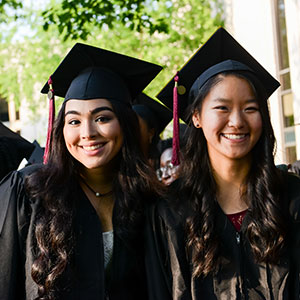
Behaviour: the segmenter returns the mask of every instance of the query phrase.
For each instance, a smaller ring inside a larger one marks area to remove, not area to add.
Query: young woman
[[[0,294],[2,300],[33,299],[147,299],[144,265],[144,252],[142,235],[144,206],[148,199],[159,190],[154,173],[146,163],[138,144],[139,137],[138,120],[129,103],[159,71],[160,67],[118,54],[77,43],[52,76],[54,92],[65,93],[65,99],[53,127],[48,163],[40,167],[26,168],[7,177],[0,187],[1,202],[0,243]],[[146,65],[148,69],[148,79],[141,83],[134,79],[133,90],[130,85],[130,78],[115,66],[124,60],[142,76]],[[105,65],[108,56],[113,63],[111,66]],[[66,89],[61,88],[72,77]],[[71,60],[73,68],[68,68]]]
[[[191,121],[191,129],[184,160],[181,166],[181,175],[172,197],[167,201],[153,207],[149,214],[152,232],[148,231],[147,246],[156,250],[152,257],[157,263],[148,264],[147,269],[151,269],[163,280],[159,282],[149,277],[150,285],[157,290],[156,299],[299,299],[300,201],[300,179],[289,173],[280,171],[275,167],[273,155],[275,139],[269,116],[267,98],[278,85],[276,81],[269,81],[270,77],[222,27],[214,35],[179,73],[179,78],[187,80],[191,68],[195,68],[195,61],[210,61],[210,66],[198,66],[198,77],[190,83],[188,117]],[[211,52],[215,57],[204,57]],[[222,52],[220,57],[216,51]]]

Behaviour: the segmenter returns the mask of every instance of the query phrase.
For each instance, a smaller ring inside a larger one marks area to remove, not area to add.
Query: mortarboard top
[[[1,122],[0,123],[0,143],[4,143],[8,145],[16,150],[18,154],[18,158],[20,162],[24,158],[28,158],[31,154],[34,149],[34,145],[30,142],[25,139],[18,134],[14,132],[7,127]]]
[[[253,72],[260,81],[265,89],[267,99],[281,84],[275,79],[225,30],[222,26],[212,35],[204,45],[200,48],[178,72],[178,96],[179,116],[187,122],[188,120],[184,117],[187,106],[192,103],[197,92],[206,81],[213,76],[224,71],[237,70],[247,70]],[[167,106],[173,109],[173,98],[174,76],[164,88],[158,93],[157,98]]]
[[[154,78],[162,69],[162,67],[148,62],[107,50],[80,43],[76,43],[55,71],[51,77],[54,95],[64,97],[66,101],[70,99],[82,99],[105,98],[109,100],[115,100],[129,103],[131,99],[135,98]],[[49,90],[49,84],[46,82],[41,92],[47,94]]]
[[[27,161],[28,161],[28,165],[37,164],[37,163],[41,163],[43,162],[44,148],[43,149],[35,139],[33,143],[33,144],[35,147],[32,153]]]
[[[155,128],[158,134],[162,132],[172,119],[172,112],[166,107],[162,104],[143,93],[139,95],[134,99],[132,109],[143,119],[144,119],[151,128]]]

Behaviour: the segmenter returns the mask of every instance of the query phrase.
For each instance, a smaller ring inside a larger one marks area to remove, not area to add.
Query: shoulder
[[[185,227],[185,222],[188,215],[188,203],[183,200],[182,202],[178,202],[178,199],[171,197],[167,197],[169,198],[159,200],[156,205],[155,212],[156,213],[158,218],[170,229],[174,229],[174,230]]]
[[[167,194],[162,198],[160,198],[156,201],[150,205],[149,205],[147,210],[152,222],[156,222],[163,223],[165,227],[174,228],[184,227],[186,219],[189,215],[191,211],[188,199],[183,192],[179,190],[178,185],[179,187],[179,181],[177,180],[172,183]]]
[[[14,171],[9,174],[3,178],[0,184],[0,236],[6,220],[7,215],[15,214],[22,215],[24,211],[28,211],[29,204],[29,200],[26,194],[25,189],[25,177],[31,174],[39,168],[39,166],[30,166],[18,171]]]
[[[285,192],[288,198],[289,204],[289,212],[292,217],[293,221],[300,222],[300,177],[294,173],[290,173],[286,172],[284,175],[285,179]]]

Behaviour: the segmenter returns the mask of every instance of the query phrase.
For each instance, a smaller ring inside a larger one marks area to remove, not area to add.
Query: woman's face
[[[71,100],[73,99],[67,101],[65,108],[65,119],[63,131],[66,146],[71,155],[78,161],[88,169],[92,169],[107,166],[121,149],[123,141],[123,137],[119,122],[114,112],[111,103],[105,99],[79,100]]]
[[[232,75],[224,77],[214,86],[203,100],[201,111],[193,113],[193,122],[195,126],[200,125],[207,141],[208,152],[211,160],[228,159],[232,160],[249,159],[251,151],[261,136],[262,130],[262,119],[259,110],[259,105],[257,101],[252,88],[249,83],[245,80]]]
[[[178,178],[178,166],[174,166],[171,164],[172,158],[172,148],[168,148],[161,154],[160,161],[161,179],[162,183],[166,185],[170,185],[172,182]]]

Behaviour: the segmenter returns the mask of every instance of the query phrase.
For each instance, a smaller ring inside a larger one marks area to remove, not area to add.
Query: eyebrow
[[[233,101],[230,100],[225,98],[217,98],[212,101],[214,102],[229,103]],[[246,100],[246,103],[256,103],[258,102],[257,99],[250,99]]]
[[[113,111],[110,107],[104,106],[100,107],[98,107],[90,111],[90,112],[92,115],[95,114],[99,113],[99,112],[107,110],[113,112]],[[82,114],[78,111],[74,110],[69,110],[71,111],[67,111],[65,114],[65,116],[69,115],[70,114],[80,115]]]

